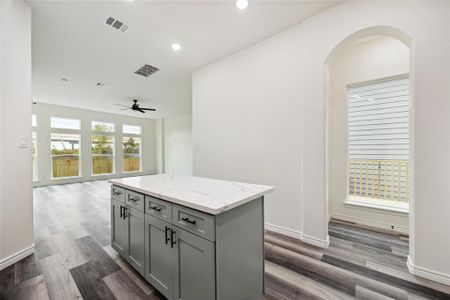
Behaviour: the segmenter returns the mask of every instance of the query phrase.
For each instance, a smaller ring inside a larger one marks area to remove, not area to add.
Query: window
[[[111,135],[114,131],[114,124],[105,122],[91,121],[91,127],[93,134],[91,137],[92,166],[92,173],[95,175],[106,174],[110,174],[114,173],[114,136]]]
[[[140,135],[141,133],[141,126],[127,125],[124,124],[123,127],[123,133],[126,134],[131,134]]]
[[[91,129],[92,131],[107,132],[114,132],[114,123],[102,122],[96,121],[92,121],[91,124]]]
[[[37,118],[36,114],[32,114],[32,127],[37,127]]]
[[[124,133],[123,142],[123,172],[136,172],[141,171],[141,136],[142,130],[141,126],[133,125],[129,125],[123,124],[123,135]]]
[[[37,141],[36,130],[35,132],[37,125],[37,118],[36,114],[32,114],[32,119],[31,121],[33,129],[32,134],[32,166],[33,176],[32,180],[35,181],[39,180],[38,179],[37,166]]]
[[[36,133],[34,130],[32,133],[32,161],[33,177],[33,181],[37,181],[38,180],[37,165],[37,138]]]
[[[51,117],[51,128],[65,129],[80,130],[80,120],[63,118],[53,117]]]
[[[349,86],[348,91],[348,132],[349,190],[350,196],[408,203],[409,177],[409,81],[408,76],[399,76],[399,77],[384,79],[366,83]]]
[[[52,178],[56,178],[71,177],[80,176],[80,135],[78,134],[56,133],[52,133],[51,136]]]
[[[141,138],[137,137],[123,137],[123,172],[136,172],[141,171]]]

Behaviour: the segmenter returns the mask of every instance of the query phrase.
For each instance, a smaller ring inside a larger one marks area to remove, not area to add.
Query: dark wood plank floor
[[[55,300],[78,299],[165,299],[126,263],[110,246],[110,215],[109,184],[105,181],[90,182],[38,188],[34,189],[34,224],[36,253],[5,269],[0,272],[0,299],[51,299]],[[266,232],[266,299],[450,299],[450,287],[442,285],[410,275],[406,267],[406,259],[408,251],[408,241],[404,237],[381,233],[336,222],[330,222],[331,247],[327,249],[318,248],[272,232]]]

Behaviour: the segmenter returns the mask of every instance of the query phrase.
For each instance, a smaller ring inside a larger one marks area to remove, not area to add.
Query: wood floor
[[[0,272],[0,299],[51,299],[55,300],[78,299],[165,299],[159,293],[121,259],[110,246],[110,211],[109,184],[104,181],[91,182],[38,188],[34,189],[34,221],[36,253],[5,269]],[[327,249],[321,249],[272,232],[266,234],[266,299],[450,299],[450,287],[415,277],[409,274],[406,267],[406,258],[409,242],[401,237],[373,232],[369,230],[332,222],[330,226],[331,246]]]

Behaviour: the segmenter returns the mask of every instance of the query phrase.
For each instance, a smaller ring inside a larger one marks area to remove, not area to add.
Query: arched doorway
[[[399,233],[409,234],[408,223],[412,222],[413,214],[407,215],[414,209],[414,143],[414,77],[412,41],[406,34],[392,27],[370,27],[352,34],[343,40],[332,50],[325,63],[325,190],[327,222],[331,216],[351,223],[371,226],[386,230],[390,228]],[[369,46],[384,44],[389,46],[384,67],[383,61],[376,63],[377,57],[372,61],[362,61],[361,57],[369,57],[375,53],[367,50]],[[352,105],[350,95],[360,97],[354,92],[363,93],[382,86],[388,86],[382,91],[386,93],[373,99],[355,99]],[[410,97],[395,97],[394,93],[389,93],[389,87],[401,85],[407,86]],[[355,59],[354,65],[360,63],[358,74],[349,64],[349,49],[367,52],[359,55],[360,60]],[[405,60],[403,66],[392,67],[389,61],[397,61],[392,49],[402,49],[397,52],[407,56],[397,60]],[[400,105],[407,106],[408,117],[404,119],[405,110],[400,112],[396,107]],[[399,137],[403,138],[407,135],[407,143],[401,144]],[[365,115],[377,114],[377,118],[370,118]],[[338,64],[339,59],[344,60],[347,65]],[[410,237],[412,244],[414,238],[411,232]],[[394,97],[386,100],[386,95]],[[340,80],[338,85],[336,78]],[[328,221],[326,227],[328,233]]]

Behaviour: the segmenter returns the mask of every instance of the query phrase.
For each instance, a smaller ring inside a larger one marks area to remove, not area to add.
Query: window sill
[[[72,179],[76,178],[80,178],[83,176],[77,175],[79,176],[75,176],[61,177],[51,177],[50,180],[54,180],[58,181],[56,180]]]
[[[95,174],[91,174],[92,177],[109,176],[115,175],[115,172],[111,173],[107,173]]]
[[[380,210],[392,212],[404,214],[409,214],[409,204],[406,202],[394,201],[365,197],[361,197],[349,196],[349,199],[343,204],[349,205],[367,208],[377,209]]]

